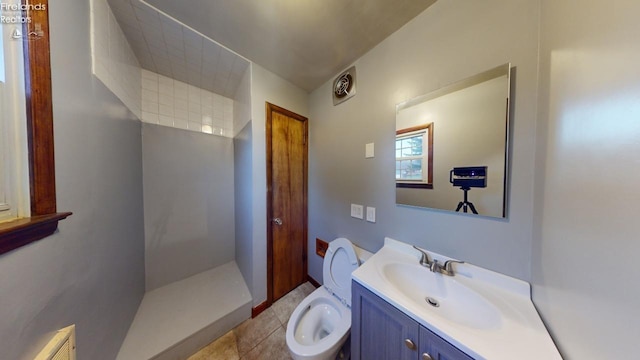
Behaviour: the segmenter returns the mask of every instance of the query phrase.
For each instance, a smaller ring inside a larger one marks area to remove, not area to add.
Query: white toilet
[[[296,360],[334,360],[349,336],[351,324],[351,274],[359,265],[359,260],[352,244],[348,239],[338,238],[330,243],[325,255],[323,265],[323,277],[324,285],[317,289],[303,300],[295,309],[288,322],[286,332],[286,342],[292,357]]]

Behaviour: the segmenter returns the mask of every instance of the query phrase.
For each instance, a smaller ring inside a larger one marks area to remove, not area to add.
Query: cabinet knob
[[[429,354],[425,352],[425,353],[422,354],[422,360],[433,360],[433,359],[430,354]]]
[[[415,350],[416,348],[416,346],[414,342],[410,339],[405,339],[404,342],[407,348],[412,349],[410,350]]]

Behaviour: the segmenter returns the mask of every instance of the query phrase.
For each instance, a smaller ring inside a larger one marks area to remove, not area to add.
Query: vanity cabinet
[[[353,280],[352,290],[351,359],[356,360],[473,360],[473,359],[393,306]]]

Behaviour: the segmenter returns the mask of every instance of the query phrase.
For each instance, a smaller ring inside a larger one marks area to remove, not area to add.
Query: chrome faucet
[[[461,264],[465,261],[451,260],[446,260],[442,266],[437,259],[429,260],[429,257],[427,253],[414,245],[413,248],[419,251],[422,255],[420,261],[420,265],[429,268],[430,272],[439,273],[449,276],[454,276],[455,273],[452,267],[452,263],[457,263]]]

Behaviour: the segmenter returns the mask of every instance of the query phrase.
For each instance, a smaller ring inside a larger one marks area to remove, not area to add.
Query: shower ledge
[[[156,360],[185,358],[250,317],[252,300],[251,296],[236,263],[233,261],[212,269],[145,293],[144,297],[117,357],[117,360],[138,360],[151,359]]]

